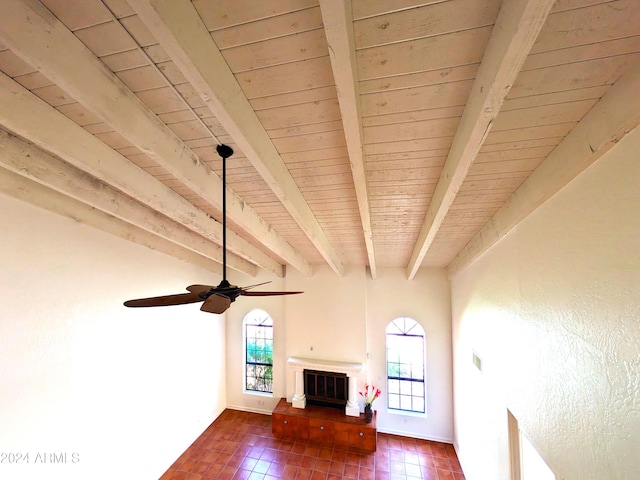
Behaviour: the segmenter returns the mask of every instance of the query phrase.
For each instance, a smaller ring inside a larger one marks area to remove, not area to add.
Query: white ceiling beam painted
[[[35,0],[7,0],[3,5],[3,13],[0,17],[0,39],[24,60],[32,65],[86,107],[102,118],[117,131],[195,192],[221,210],[222,180],[208,167],[162,122],[113,73],[109,71],[93,53],[45,8]],[[227,217],[245,230],[288,263],[305,274],[311,274],[311,265],[233,192],[229,189],[227,197]]]
[[[65,195],[3,168],[0,168],[0,192],[24,202],[92,227],[137,244],[179,259],[220,275],[223,269],[220,263],[202,256],[112,216],[102,212],[86,204],[76,201]]]
[[[222,243],[222,225],[175,192],[136,166],[88,132],[5,75],[0,74],[0,103],[3,107],[0,111],[0,125],[23,138],[97,178],[101,181],[118,189],[133,198],[192,230],[205,238],[218,244]],[[228,232],[228,247],[232,252],[280,277],[284,275],[282,265],[232,232]],[[255,274],[253,268],[245,273]],[[49,127],[55,125],[55,130]]]
[[[470,95],[476,75],[485,90],[498,89],[488,65],[491,58],[508,65],[503,49],[523,47],[504,26],[506,12],[516,5],[543,5],[506,0],[409,2],[399,8],[395,0],[350,3],[317,1],[256,2],[250,9],[235,0],[192,0],[194,7],[243,91],[237,93],[249,101],[341,261],[359,269],[373,264],[372,278],[384,268],[448,267],[453,275],[512,229],[512,221],[536,206],[564,184],[559,180],[546,185],[539,173],[494,217],[497,211],[615,84],[638,64],[640,2],[624,0],[612,2],[555,1],[502,106],[495,107],[477,91]],[[308,263],[325,264],[323,258],[206,104],[128,2],[84,2],[79,10],[75,2],[51,0],[5,0],[0,21],[0,120],[0,127],[89,174],[219,246],[223,229],[211,216],[219,219],[220,180],[197,173],[219,164],[214,142],[226,141],[238,151],[230,164],[230,187],[245,204],[233,204],[242,221],[249,205]],[[251,233],[229,217],[229,251],[281,277],[291,261],[272,250],[259,227]],[[600,122],[615,129],[619,113],[636,97],[637,86]],[[177,170],[169,171],[151,157],[169,152]],[[112,219],[113,229],[126,237],[126,223],[100,211],[100,218]],[[566,176],[551,163],[542,167],[545,176]],[[368,201],[374,244],[366,242]],[[169,243],[139,228],[135,237]],[[117,128],[86,107],[84,102],[110,116]],[[421,262],[408,260],[421,246],[428,247]],[[358,46],[355,73],[352,69],[352,33]],[[116,130],[136,137],[148,155]],[[28,12],[29,22],[15,21],[15,11]],[[200,255],[175,245],[176,251],[204,261]],[[154,112],[146,117],[132,93]],[[177,11],[194,12],[186,1],[177,3]],[[68,91],[70,85],[84,98],[79,104]],[[359,144],[364,142],[364,165],[359,164]],[[230,105],[241,104],[230,89]],[[69,197],[69,210],[82,205]],[[586,162],[594,161],[590,149],[585,149]],[[184,141],[163,133],[168,128]],[[199,194],[204,187],[209,193],[209,201]],[[442,166],[452,153],[442,179]],[[90,95],[105,102],[87,101]],[[472,162],[465,177],[466,159]],[[471,153],[482,143],[475,159]],[[14,194],[22,187],[8,186]],[[3,169],[13,180],[18,176]]]
[[[621,139],[631,132],[637,138],[640,134],[640,64],[620,78],[515,192],[449,265],[448,270],[450,277],[454,276],[486,252],[518,224],[587,168],[610,151]]]
[[[161,214],[139,203],[86,173],[68,164],[5,132],[0,130],[0,166],[15,173],[126,222],[139,227],[151,233],[215,261],[222,262],[222,248],[210,241],[175,222],[168,219]],[[228,266],[242,272],[256,276],[256,266],[231,253],[227,259]]]
[[[455,135],[442,172],[431,201],[422,227],[407,267],[407,275],[410,280],[415,276],[427,252],[434,240],[454,200],[508,93],[545,22],[554,0],[505,0],[502,5],[473,85],[461,120]]]
[[[130,0],[130,4],[183,74],[193,86],[277,197],[334,272],[340,276],[344,275],[344,268],[338,255],[330,243],[283,161],[220,52],[190,1],[186,0]],[[251,232],[259,238],[259,233]]]
[[[377,271],[371,221],[369,195],[364,161],[363,130],[360,109],[360,100],[357,84],[357,68],[355,56],[355,44],[350,0],[338,2],[331,0],[320,0],[320,6],[333,70],[347,146],[363,231],[370,271],[372,278],[377,278]]]

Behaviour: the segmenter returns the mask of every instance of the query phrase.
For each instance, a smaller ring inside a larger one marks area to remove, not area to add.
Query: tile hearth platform
[[[275,438],[308,441],[327,447],[341,448],[362,453],[372,453],[376,451],[377,436],[375,411],[373,421],[366,424],[363,413],[357,417],[345,415],[342,411],[335,408],[308,405],[303,409],[295,408],[283,398],[272,412],[272,432]]]

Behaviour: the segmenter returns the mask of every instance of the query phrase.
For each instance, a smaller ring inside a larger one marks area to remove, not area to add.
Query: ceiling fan
[[[256,287],[270,282],[266,282],[245,287],[240,287],[230,284],[226,278],[226,161],[233,153],[233,148],[222,144],[217,146],[217,151],[223,161],[222,190],[223,240],[223,279],[217,286],[201,285],[197,284],[186,287],[188,293],[184,293],[154,297],[144,298],[125,301],[124,305],[128,307],[146,307],[178,305],[192,303],[203,302],[200,310],[211,313],[220,314],[226,311],[238,296],[269,296],[299,294],[304,292],[296,291],[250,291]]]

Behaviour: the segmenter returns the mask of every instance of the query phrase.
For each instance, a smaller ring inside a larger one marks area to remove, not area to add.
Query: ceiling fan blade
[[[124,305],[128,307],[143,307],[164,306],[179,305],[199,302],[203,300],[198,294],[198,292],[189,292],[191,293],[186,293],[162,296],[137,299],[129,300],[124,302]]]
[[[185,288],[190,292],[197,293],[201,293],[206,292],[215,287],[208,285],[193,284]]]
[[[271,283],[271,281],[267,281],[265,282],[264,282],[247,286],[246,287],[242,287],[242,290],[246,290],[254,288],[258,286],[267,285],[265,284]]]
[[[200,310],[205,312],[217,314],[221,314],[226,311],[229,307],[231,303],[230,298],[217,294],[213,294],[206,299],[200,309]]]
[[[299,291],[267,291],[249,292],[241,290],[239,295],[248,296],[270,296],[285,295],[300,294],[305,292]]]

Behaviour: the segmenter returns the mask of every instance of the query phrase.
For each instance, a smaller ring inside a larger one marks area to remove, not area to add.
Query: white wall
[[[365,317],[365,293],[366,289],[365,270],[347,267],[345,276],[339,277],[327,267],[317,266],[312,276],[307,277],[292,269],[288,271],[285,279],[279,279],[264,273],[254,278],[234,276],[232,283],[243,285],[271,281],[272,283],[257,288],[264,290],[279,290],[304,291],[299,295],[274,297],[239,297],[227,313],[227,357],[228,371],[227,390],[229,407],[265,413],[270,413],[281,398],[291,398],[293,391],[293,377],[287,372],[286,359],[292,356],[362,363],[366,362]],[[253,308],[261,308],[270,314],[274,323],[274,391],[271,399],[243,392],[243,381],[242,322],[245,315]],[[340,331],[340,336],[331,335],[330,331]]]
[[[386,412],[386,395],[381,395],[374,405],[378,409],[377,426],[382,431],[451,443],[453,439],[453,427],[452,412],[453,408],[450,293],[448,277],[443,269],[421,268],[412,280],[407,280],[405,269],[379,269],[378,279],[368,281],[367,331],[370,357],[368,362],[369,380],[382,387],[385,394],[386,362],[385,333],[388,323],[399,317],[409,317],[419,322],[425,331],[427,372],[426,377],[426,416],[412,416]]]
[[[421,323],[427,334],[427,393],[428,413],[427,418],[387,413],[384,395],[379,398],[374,405],[378,411],[377,429],[388,432],[451,442],[453,438],[452,411],[451,325],[449,283],[444,270],[421,269],[415,279],[408,281],[403,269],[379,269],[378,279],[372,281],[365,268],[346,266],[344,275],[340,278],[328,267],[316,266],[312,276],[308,277],[290,269],[285,280],[279,279],[261,289],[303,290],[304,294],[290,297],[264,298],[239,298],[227,314],[227,357],[228,371],[227,390],[230,407],[269,413],[281,397],[292,398],[294,385],[293,375],[286,370],[286,359],[291,356],[328,360],[362,363],[365,367],[359,378],[359,389],[367,382],[379,385],[385,392],[385,330],[388,323],[399,316],[410,316]],[[264,308],[273,317],[275,342],[274,363],[274,396],[270,399],[242,393],[242,320],[251,308]],[[260,277],[242,281],[254,283],[270,278]]]
[[[286,298],[282,296],[264,297],[250,297],[240,296],[226,312],[226,352],[227,374],[226,386],[228,407],[232,408],[260,413],[270,414],[275,407],[279,399],[286,396],[286,372],[285,368],[286,358],[285,337],[286,337],[284,305]],[[274,333],[274,374],[273,395],[269,396],[244,393],[244,380],[243,331],[242,327],[244,318],[249,312],[256,308],[264,309],[272,317]],[[287,290],[286,280],[263,271],[255,277],[244,276],[230,270],[228,279],[233,285],[246,286],[264,282],[271,283],[256,288],[256,290],[273,291]]]
[[[640,216],[637,209],[640,204],[640,141],[628,136],[608,154],[525,220],[491,250],[452,280],[452,306],[454,326],[455,430],[458,452],[467,480],[510,479],[506,412],[508,408],[558,479],[634,479],[640,471],[640,327]],[[483,360],[483,374],[472,365],[472,350]]]
[[[315,266],[312,277],[306,277],[297,272],[290,272],[288,276],[288,286],[306,292],[286,302],[287,329],[287,355],[315,359],[326,359],[363,364],[366,360],[366,272],[364,268],[345,266],[344,276],[338,276],[327,266]],[[288,396],[293,395],[293,384],[287,391]]]
[[[199,312],[197,305],[151,309],[128,309],[122,306],[123,299],[178,292],[191,283],[218,283],[218,276],[0,194],[0,353],[0,452],[28,453],[30,464],[0,464],[0,478],[23,479],[43,478],[90,479],[131,478],[156,480],[225,407],[224,318]],[[60,464],[36,463],[44,455],[55,454]]]

